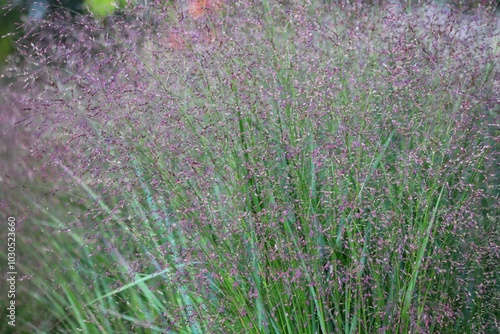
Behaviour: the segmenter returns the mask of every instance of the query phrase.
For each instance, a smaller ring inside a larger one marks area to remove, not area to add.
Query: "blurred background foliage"
[[[79,15],[85,13],[91,13],[97,17],[103,17],[113,14],[117,9],[125,7],[127,0],[24,0],[0,0],[0,68],[2,68],[8,55],[15,50],[15,41],[22,33],[21,24],[29,20],[38,20],[46,18],[49,13],[56,11],[67,11],[74,15]]]
[[[21,24],[29,20],[39,20],[47,17],[48,14],[55,11],[68,11],[73,15],[77,15],[85,13],[91,13],[97,17],[103,17],[114,14],[117,9],[124,8],[130,1],[146,5],[146,2],[134,0],[0,0],[0,71],[4,67],[7,56],[15,50],[15,41],[22,33]],[[500,4],[500,0],[440,0],[436,2],[453,5],[465,11],[482,6],[494,6],[498,9]],[[386,0],[362,0],[368,4],[375,5],[384,3]],[[388,0],[391,1],[402,1],[410,5],[423,1],[417,0]],[[166,2],[172,2],[168,0],[163,0]],[[198,1],[196,0],[187,0],[190,1]]]

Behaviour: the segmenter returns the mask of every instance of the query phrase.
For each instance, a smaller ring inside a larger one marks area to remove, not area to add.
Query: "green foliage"
[[[21,246],[39,252],[40,266],[25,266],[22,271],[34,274],[35,304],[50,315],[39,332],[133,333],[459,333],[493,332],[498,326],[498,251],[491,248],[498,243],[498,134],[494,128],[498,113],[493,92],[498,83],[497,53],[462,35],[452,16],[442,25],[430,24],[418,9],[411,15],[391,7],[385,12],[346,6],[265,1],[233,4],[193,20],[160,7],[147,13],[156,19],[149,27],[138,14],[142,44],[134,49],[136,22],[121,21],[101,35],[92,32],[104,30],[99,22],[88,20],[83,31],[61,30],[60,49],[33,56],[31,65],[42,72],[25,102],[32,112],[24,123],[38,135],[33,151],[48,158],[58,176],[49,200],[28,198],[31,208],[41,213],[32,220],[40,236],[35,244],[27,241]],[[59,68],[52,62],[62,54],[65,58]],[[486,39],[489,35],[478,28],[477,34]],[[80,42],[74,50],[72,32]],[[24,319],[23,326],[30,329],[30,319]],[[46,140],[57,144],[47,149]]]

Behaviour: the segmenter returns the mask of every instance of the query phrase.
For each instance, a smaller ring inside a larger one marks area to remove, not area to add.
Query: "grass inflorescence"
[[[46,175],[46,198],[22,192],[34,214],[21,246],[38,252],[37,264],[26,261],[23,271],[30,277],[30,302],[48,315],[44,320],[24,315],[21,324],[33,332],[84,333],[492,333],[500,329],[499,249],[498,62],[498,34],[494,12],[481,6],[465,13],[453,6],[429,4],[366,4],[345,2],[247,0],[228,3],[209,1],[190,16],[194,4],[157,4],[98,21],[89,17],[57,18],[29,27],[24,76],[30,94],[12,95],[28,115],[19,123],[33,135],[32,151]]]

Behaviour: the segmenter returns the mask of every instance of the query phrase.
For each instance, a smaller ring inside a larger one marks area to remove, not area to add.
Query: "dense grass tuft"
[[[29,302],[48,314],[43,324],[26,314],[20,321],[30,331],[68,333],[416,333],[494,333],[500,329],[499,216],[499,58],[497,22],[492,10],[480,6],[468,14],[446,5],[373,4],[294,1],[213,2],[201,13],[188,6],[159,4],[102,20],[77,16],[71,24],[61,17],[31,28],[25,56],[27,94],[11,95],[25,108],[26,118],[19,124],[33,136],[32,151],[41,169],[47,171],[45,182],[47,196],[23,192],[33,213],[21,247],[38,253],[37,263],[26,262],[23,271],[31,277]]]

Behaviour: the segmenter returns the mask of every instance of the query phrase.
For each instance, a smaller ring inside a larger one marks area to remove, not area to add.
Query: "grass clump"
[[[214,6],[192,19],[182,7],[150,7],[147,12],[97,22],[85,17],[71,25],[48,23],[59,31],[52,44],[44,45],[43,30],[31,59],[33,84],[21,103],[32,110],[25,124],[37,138],[33,148],[48,156],[46,164],[61,173],[53,187],[66,187],[34,223],[47,227],[43,265],[33,282],[38,292],[36,302],[52,314],[47,332],[228,333],[492,333],[498,330],[498,194],[498,52],[488,10],[471,17],[442,6],[431,5],[409,9],[395,5],[380,7],[299,2],[243,1]]]

